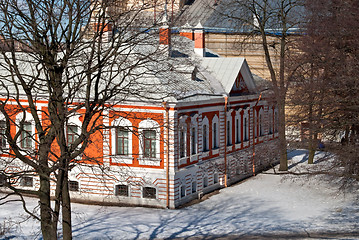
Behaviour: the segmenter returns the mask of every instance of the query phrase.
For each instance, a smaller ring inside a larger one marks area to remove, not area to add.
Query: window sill
[[[204,151],[204,153],[203,151],[201,155],[203,157],[201,158],[209,156],[209,151]]]
[[[179,165],[182,165],[187,163],[187,157],[181,157],[179,160]]]
[[[214,149],[212,151],[212,155],[215,155],[219,153],[219,148]]]
[[[198,158],[199,154],[194,154],[190,156],[190,162],[192,162],[197,161],[199,157]]]
[[[138,158],[139,164],[141,165],[156,166],[160,166],[161,160],[160,158]]]
[[[124,155],[115,155],[117,156],[112,156],[111,159],[112,159],[112,163],[130,164],[133,164],[133,157],[128,156]]]

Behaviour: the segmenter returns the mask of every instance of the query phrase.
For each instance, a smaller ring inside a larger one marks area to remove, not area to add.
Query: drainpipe
[[[259,96],[256,102],[256,103],[253,108],[253,132],[252,130],[253,138],[253,149],[252,160],[253,176],[255,176],[255,170],[256,172],[255,167],[255,126],[256,128],[255,119],[255,113],[256,109],[255,109],[259,102],[261,98],[262,94],[262,92],[260,92]],[[258,135],[258,130],[257,133]],[[258,116],[257,117],[258,119]]]
[[[224,186],[226,187],[228,186],[227,179],[228,176],[227,171],[227,112],[228,96],[224,96],[225,103],[224,108],[224,117],[225,121],[224,126],[225,139],[224,144],[225,142],[224,151],[224,163],[225,167],[224,176],[225,174],[224,182]]]
[[[170,156],[169,145],[170,147],[169,141],[170,137],[169,136],[170,131],[169,130],[169,109],[166,102],[163,102],[164,107],[166,112],[166,122],[167,140],[166,138],[167,143],[166,154],[167,158],[166,169],[166,207],[169,208],[170,208],[170,202],[169,197],[170,193],[169,184],[169,166],[170,162],[169,160]]]

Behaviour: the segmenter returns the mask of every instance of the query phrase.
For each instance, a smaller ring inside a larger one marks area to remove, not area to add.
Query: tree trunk
[[[40,205],[41,227],[42,235],[44,240],[50,240],[57,239],[57,231],[56,224],[53,223],[53,216],[51,207],[50,194],[50,180],[49,176],[44,176],[40,175],[40,187],[39,191]]]
[[[69,192],[68,181],[68,172],[64,171],[63,187],[62,196],[62,221],[63,235],[63,239],[66,240],[71,240],[72,238],[72,232],[71,213],[71,204]]]
[[[279,143],[280,163],[279,171],[286,171],[288,170],[287,151],[287,147],[285,129],[285,106],[284,104],[285,100],[283,99],[282,98],[280,102],[278,102],[278,116],[279,120],[278,125]]]

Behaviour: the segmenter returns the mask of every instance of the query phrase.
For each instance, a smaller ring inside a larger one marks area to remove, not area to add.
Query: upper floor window
[[[25,149],[29,149],[32,148],[32,124],[29,122],[24,122],[20,124],[21,132],[21,148]]]
[[[241,127],[240,122],[238,118],[236,118],[235,125],[235,131],[236,135],[235,133],[236,139],[236,143],[240,143],[241,141]]]
[[[117,127],[116,130],[116,155],[128,155],[129,143],[129,130],[124,127]]]
[[[7,143],[5,134],[6,132],[6,122],[4,121],[0,121],[0,148],[5,148],[7,147]]]
[[[232,145],[232,136],[231,125],[231,121],[228,120],[227,123],[227,144],[228,146]]]
[[[78,137],[78,127],[75,125],[68,125],[67,128],[67,141],[68,145],[70,145],[74,143]]]
[[[248,129],[249,129],[248,117],[246,116],[245,116],[243,121],[244,121],[243,129],[244,137],[243,136],[244,140],[244,141],[248,141],[249,139],[249,133]]]
[[[194,127],[192,127],[191,134],[191,154],[193,155],[197,153],[197,139],[196,128]]]
[[[219,120],[217,115],[215,115],[212,120],[212,148],[215,149],[219,147]]]
[[[132,123],[127,119],[120,117],[116,119],[115,119],[112,124],[113,127],[111,131],[111,135],[112,141],[111,139],[112,150],[111,150],[113,155],[127,156],[131,156],[132,154]]]
[[[261,111],[259,114],[259,136],[263,136],[264,134],[263,118],[263,114]]]
[[[180,158],[182,158],[186,156],[186,135],[185,130],[183,127],[180,131],[179,136],[180,134],[179,142]]]
[[[155,158],[156,158],[156,131],[154,130],[143,130],[143,153],[144,157]]]
[[[207,125],[203,125],[203,135],[202,133],[203,139],[203,151],[207,151],[209,150],[208,147],[208,138]]]

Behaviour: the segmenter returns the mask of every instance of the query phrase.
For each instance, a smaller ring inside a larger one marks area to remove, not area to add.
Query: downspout
[[[224,144],[225,142],[224,151],[224,163],[225,167],[224,172],[225,177],[224,178],[224,186],[227,187],[228,187],[227,178],[228,177],[227,170],[227,112],[228,96],[224,96],[225,103],[224,108],[224,119],[225,119],[224,123],[224,127],[225,139]]]
[[[169,109],[166,102],[163,102],[164,107],[166,112],[166,125],[167,137],[166,141],[167,141],[166,155],[167,159],[166,168],[166,208],[170,209],[170,202],[169,195],[170,197],[169,179],[169,166],[170,162],[169,160],[170,156],[169,145],[170,147],[169,141],[170,137],[169,136],[170,131],[169,130]]]

